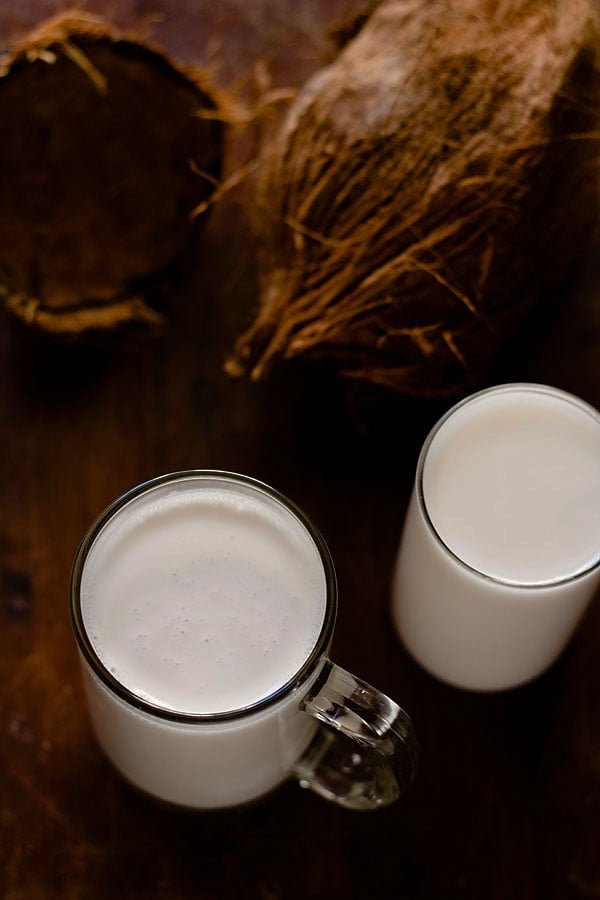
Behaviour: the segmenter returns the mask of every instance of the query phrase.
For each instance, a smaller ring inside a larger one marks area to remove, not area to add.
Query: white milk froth
[[[174,488],[172,484],[134,499],[111,519],[97,537],[84,566],[81,589],[83,619],[93,647],[106,668],[134,694],[159,706],[186,713],[218,713],[238,709],[261,700],[289,681],[299,670],[317,642],[325,616],[327,583],[317,547],[301,522],[275,500],[250,487],[198,484],[192,479]]]

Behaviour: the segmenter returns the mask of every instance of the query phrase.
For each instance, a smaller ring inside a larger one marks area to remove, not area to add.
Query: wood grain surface
[[[388,587],[419,448],[427,430],[448,404],[407,405],[390,398],[349,396],[324,374],[295,368],[277,370],[265,385],[232,382],[222,371],[223,358],[250,319],[256,298],[252,217],[233,196],[217,207],[163,287],[170,321],[163,338],[134,349],[51,344],[0,317],[0,584],[0,896],[6,900],[62,900],[116,898],[390,898],[397,900],[582,900],[600,896],[600,608],[596,602],[568,650],[550,672],[527,687],[498,695],[478,695],[451,689],[429,677],[408,658],[391,629]],[[411,712],[421,742],[421,763],[415,786],[400,803],[372,815],[344,812],[289,783],[253,806],[210,814],[179,812],[142,797],[120,779],[97,748],[88,723],[67,606],[68,574],[78,542],[90,522],[110,501],[132,485],[160,473],[190,467],[220,467],[259,477],[290,496],[311,516],[331,547],[340,580],[340,608],[332,656],[337,662],[384,690]],[[188,60],[193,54],[221,56],[223,83],[252,70],[253,59],[268,58],[274,85],[297,84],[331,52],[325,29],[340,17],[343,3],[294,3],[262,3],[185,4],[156,27],[155,35]],[[529,380],[558,385],[600,406],[600,262],[595,251],[524,328],[486,382]],[[5,37],[51,11],[52,3],[22,4],[4,3],[0,21]],[[118,13],[124,20],[152,12],[150,4],[124,3]]]

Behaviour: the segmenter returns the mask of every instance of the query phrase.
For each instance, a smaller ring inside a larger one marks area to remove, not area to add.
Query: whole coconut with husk
[[[246,372],[259,380],[277,360],[326,358],[345,376],[410,396],[438,396],[458,393],[478,378],[529,309],[563,278],[590,232],[597,211],[599,120],[597,33],[591,8],[584,0],[397,0],[382,3],[332,65],[312,77],[296,100],[278,137],[268,152],[259,197],[264,219],[260,307],[255,323],[240,340],[227,367],[233,376]]]
[[[194,210],[209,200],[221,171],[222,131],[216,94],[205,75],[197,69],[178,65],[158,48],[117,30],[102,17],[69,12],[54,17],[21,40],[4,60],[0,73],[0,284],[8,309],[23,321],[49,333],[69,336],[125,329],[127,334],[143,334],[160,326],[163,317],[146,299],[153,280],[177,255],[188,239]]]

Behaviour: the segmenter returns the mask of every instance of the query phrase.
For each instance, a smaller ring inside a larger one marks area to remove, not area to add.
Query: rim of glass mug
[[[332,557],[323,537],[311,521],[296,504],[283,494],[258,479],[224,470],[208,469],[192,469],[173,472],[150,479],[127,491],[110,504],[95,520],[84,535],[76,553],[71,573],[69,594],[71,622],[78,646],[84,658],[94,673],[110,691],[128,704],[147,714],[181,724],[223,723],[256,714],[274,705],[304,684],[325,660],[335,624],[337,609],[337,583]],[[211,479],[240,484],[267,495],[297,519],[313,540],[322,562],[326,584],[326,603],[324,619],[315,646],[300,668],[287,682],[265,697],[251,704],[229,711],[214,713],[186,713],[166,708],[143,699],[127,688],[105,667],[93,647],[86,630],[81,608],[81,580],[86,560],[96,538],[102,529],[112,518],[137,497],[170,483],[190,479],[206,480]]]
[[[600,552],[587,564],[565,576],[544,580],[524,582],[491,575],[466,562],[449,547],[438,532],[430,516],[424,495],[423,478],[425,464],[428,452],[437,435],[443,426],[457,411],[486,395],[505,392],[534,393],[552,396],[570,404],[589,416],[600,426],[600,412],[591,405],[572,394],[561,389],[537,383],[515,382],[488,387],[472,394],[452,406],[436,423],[427,435],[418,458],[416,474],[416,491],[419,508],[423,515],[425,523],[440,546],[463,568],[479,577],[498,585],[509,587],[518,587],[525,590],[537,590],[544,587],[558,587],[577,580],[592,572],[600,566]]]

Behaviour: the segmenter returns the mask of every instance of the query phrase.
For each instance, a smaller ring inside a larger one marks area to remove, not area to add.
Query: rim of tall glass
[[[430,431],[425,440],[418,459],[416,476],[417,496],[418,503],[426,524],[437,542],[463,569],[485,580],[501,586],[529,590],[566,585],[587,575],[600,566],[600,552],[583,566],[567,575],[545,580],[526,582],[504,578],[486,573],[466,562],[449,547],[437,530],[428,511],[424,494],[423,477],[426,458],[432,444],[442,427],[457,411],[486,395],[505,392],[536,393],[554,397],[567,402],[589,416],[600,426],[600,413],[592,406],[569,392],[547,385],[524,382],[514,382],[489,387],[472,394],[452,406],[436,423]]]
[[[318,668],[329,647],[337,613],[337,582],[331,554],[322,535],[300,508],[284,495],[264,482],[238,473],[209,469],[193,469],[173,472],[150,479],[130,489],[115,500],[99,515],[86,532],[76,552],[70,579],[70,617],[76,640],[83,657],[93,672],[108,689],[129,705],[150,715],[175,722],[192,724],[228,722],[258,713],[272,706],[304,684]],[[140,496],[171,483],[193,479],[223,481],[248,487],[271,498],[297,519],[304,527],[315,544],[323,566],[326,583],[326,609],[320,632],[314,647],[305,661],[289,680],[267,696],[245,706],[223,712],[211,713],[191,713],[169,709],[141,698],[122,683],[105,667],[95,650],[87,633],[81,608],[81,581],[86,560],[95,540],[105,526],[126,506]]]

